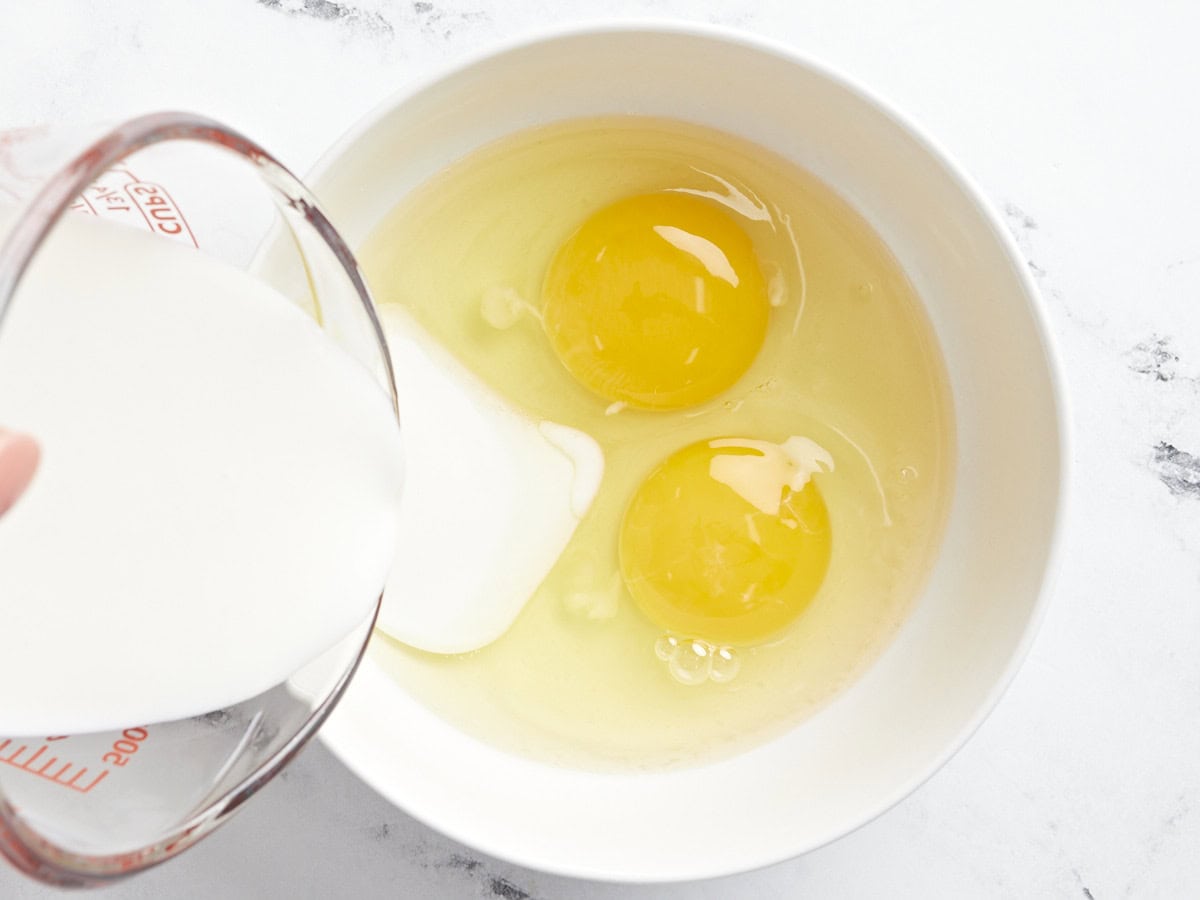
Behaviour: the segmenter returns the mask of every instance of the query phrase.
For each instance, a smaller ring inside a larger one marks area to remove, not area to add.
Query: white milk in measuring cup
[[[132,847],[241,782],[269,756],[287,752],[291,736],[353,662],[386,579],[396,544],[403,455],[391,400],[364,366],[337,347],[308,315],[264,283],[195,251],[198,237],[169,189],[122,166],[107,173],[85,192],[29,270],[0,329],[0,426],[32,434],[41,445],[42,461],[31,485],[0,523],[0,736],[0,775],[0,795],[42,834],[84,853]],[[21,175],[0,167],[0,192]],[[12,224],[0,206],[0,239]]]

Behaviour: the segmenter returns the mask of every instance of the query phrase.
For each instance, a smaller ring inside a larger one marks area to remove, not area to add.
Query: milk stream
[[[396,544],[403,454],[389,399],[363,366],[337,348],[311,319],[270,288],[189,248],[120,226],[73,219],[63,224],[28,275],[0,332],[0,424],[38,437],[43,461],[29,490],[0,521],[0,734],[71,733],[176,719],[238,702],[277,684],[366,621],[384,586]]]
[[[405,644],[431,653],[450,654],[473,652],[503,636],[554,565],[592,503],[603,477],[603,452],[589,435],[556,422],[527,419],[481,383],[427,336],[401,308],[393,305],[379,310],[392,357],[406,437],[408,476],[401,513],[400,535],[379,618],[379,629]]]

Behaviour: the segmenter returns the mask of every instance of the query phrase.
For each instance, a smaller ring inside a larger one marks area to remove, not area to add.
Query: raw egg
[[[721,645],[758,643],[780,630],[803,612],[818,591],[830,563],[832,530],[825,503],[812,477],[815,472],[833,467],[828,453],[808,439],[793,437],[781,444],[749,439],[717,439],[698,442],[681,449],[658,466],[639,487],[625,513],[619,536],[620,567],[627,588],[642,611],[660,626],[675,633]]]
[[[697,405],[730,387],[747,370],[763,343],[769,316],[767,289],[748,235],[715,203],[686,193],[662,192],[624,198],[592,214],[560,248],[549,266],[542,292],[543,325],[557,355],[574,378],[601,397],[636,408],[664,410]]]

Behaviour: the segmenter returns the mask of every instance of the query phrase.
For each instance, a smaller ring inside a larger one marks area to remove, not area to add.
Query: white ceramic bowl
[[[472,148],[521,128],[568,117],[620,113],[672,116],[733,132],[781,154],[820,176],[872,223],[898,257],[926,304],[949,368],[957,420],[957,486],[944,545],[928,586],[897,638],[865,675],[817,715],[770,744],[718,764],[658,774],[603,775],[558,769],[506,755],[460,733],[428,712],[368,660],[321,736],[339,757],[377,791],[430,826],[485,852],[535,868],[590,878],[643,882],[701,878],[754,868],[799,854],[850,832],[912,792],[959,748],[992,708],[1027,650],[1042,610],[1057,547],[1067,461],[1062,385],[1040,300],[1012,239],[980,193],[919,129],[860,86],[782,46],[716,29],[639,23],[560,31],[477,58],[389,100],[332,149],[308,180],[351,245],[356,247],[406,192]]]

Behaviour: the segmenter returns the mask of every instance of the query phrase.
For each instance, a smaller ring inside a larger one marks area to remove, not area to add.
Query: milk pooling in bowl
[[[280,683],[362,623],[379,598],[397,541],[403,453],[391,400],[363,366],[337,348],[308,316],[266,285],[193,251],[124,227],[73,219],[62,224],[25,278],[0,331],[0,424],[34,435],[41,445],[42,462],[28,490],[0,521],[0,734],[71,733],[183,718],[243,700]]]
[[[487,646],[507,631],[569,542],[599,489],[604,467],[603,454],[595,440],[583,432],[552,421],[536,421],[518,412],[435,343],[403,308],[393,305],[379,310],[392,358],[407,442],[407,478],[400,519],[400,535],[378,622],[385,634],[423,651],[446,654],[465,653]]]

